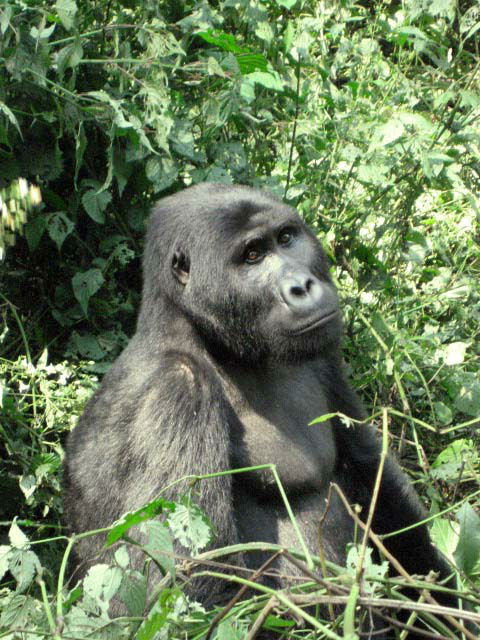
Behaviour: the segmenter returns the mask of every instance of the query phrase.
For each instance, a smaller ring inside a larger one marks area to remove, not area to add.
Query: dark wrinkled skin
[[[322,247],[296,213],[271,195],[246,187],[205,183],[160,201],[151,217],[145,250],[143,296],[136,334],[104,379],[67,442],[65,511],[70,530],[78,532],[107,526],[125,512],[136,509],[154,498],[172,481],[186,475],[203,474],[274,462],[310,552],[318,553],[318,528],[330,482],[337,482],[351,503],[360,503],[365,519],[379,462],[380,444],[372,428],[361,425],[347,427],[337,418],[309,428],[308,423],[322,414],[338,412],[360,420],[364,411],[342,373],[340,349],[341,323],[337,296]],[[300,549],[271,473],[264,471],[215,478],[198,484],[197,501],[216,526],[215,546],[262,540]],[[425,515],[418,500],[393,458],[387,458],[372,528],[378,534],[399,530],[421,520]],[[421,575],[435,569],[444,578],[450,569],[432,546],[425,525],[384,541],[406,570]],[[353,539],[353,523],[334,492],[321,532],[326,558],[342,565],[347,543]],[[81,541],[77,555],[84,568],[97,561],[104,540],[97,537]],[[208,604],[222,597],[223,581],[205,580],[194,585],[195,597]],[[243,561],[256,568],[268,556],[247,553]],[[282,558],[276,566],[291,577],[300,572]],[[165,497],[178,497],[187,487],[176,485]]]

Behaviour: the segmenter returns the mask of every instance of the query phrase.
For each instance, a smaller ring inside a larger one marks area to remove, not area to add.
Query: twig
[[[210,640],[211,637],[215,628],[218,624],[241,598],[251,586],[247,585],[243,585],[223,609],[214,617],[206,634],[205,640]],[[255,582],[264,572],[282,553],[282,551],[278,551],[267,560],[250,578],[250,582]]]
[[[279,603],[276,597],[272,596],[268,601],[260,613],[257,617],[248,634],[246,637],[246,640],[253,640],[262,627],[266,619],[270,613]]]
[[[415,586],[415,582],[408,572],[406,571],[400,563],[386,548],[378,536],[370,529],[369,536],[372,541],[393,566],[400,576],[405,578],[408,583]],[[452,614],[456,614],[460,613],[453,609],[445,607],[441,613],[450,624],[465,635],[469,640],[477,640],[479,639],[454,618]],[[333,485],[349,514],[364,531],[367,527],[354,512],[351,508],[345,496],[340,488],[337,484],[333,483]],[[440,606],[430,593],[426,593],[426,600],[431,604]],[[445,613],[447,609],[450,613]]]

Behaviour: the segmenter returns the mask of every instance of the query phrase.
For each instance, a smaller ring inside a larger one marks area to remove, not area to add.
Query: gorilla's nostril
[[[305,295],[306,291],[302,286],[298,285],[295,285],[291,287],[290,291],[293,297],[301,297]]]

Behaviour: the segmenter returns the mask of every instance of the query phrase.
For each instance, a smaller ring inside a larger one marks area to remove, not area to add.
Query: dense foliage
[[[0,305],[0,507],[2,530],[0,552],[0,636],[9,638],[82,637],[204,637],[213,617],[185,598],[173,566],[151,549],[171,549],[171,537],[186,536],[195,554],[209,541],[205,521],[188,500],[176,506],[159,501],[146,509],[149,517],[163,510],[169,513],[170,529],[138,513],[112,531],[110,542],[122,538],[132,524],[142,521],[152,541],[149,555],[165,569],[165,590],[146,608],[141,577],[129,575],[127,548],[119,547],[116,567],[102,566],[85,579],[82,589],[66,582],[62,512],[60,485],[62,445],[98,380],[133,332],[141,282],[140,262],[144,224],[154,200],[200,181],[240,182],[270,189],[297,207],[317,231],[330,255],[345,309],[346,353],[357,386],[376,421],[382,407],[387,407],[392,443],[435,512],[452,507],[433,521],[432,536],[460,570],[462,590],[480,589],[480,474],[478,421],[480,410],[480,54],[480,8],[476,1],[418,0],[371,2],[299,0],[222,0],[175,2],[6,0],[0,7]],[[239,603],[215,630],[218,638],[241,638],[269,598]],[[120,587],[129,606],[130,623],[112,629],[105,604]],[[306,638],[307,630],[295,632],[282,595],[277,613],[265,616],[269,625]],[[328,627],[333,638],[356,629],[354,608]],[[371,569],[372,595],[377,595],[384,573]],[[342,583],[356,578],[348,567]]]

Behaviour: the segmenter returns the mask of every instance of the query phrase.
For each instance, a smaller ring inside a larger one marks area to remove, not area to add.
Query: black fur
[[[355,418],[363,418],[363,409],[342,374],[340,351],[341,324],[336,294],[322,247],[293,210],[272,196],[247,187],[205,183],[160,201],[153,214],[148,232],[144,260],[144,290],[136,334],[103,381],[68,440],[66,462],[66,515],[71,530],[78,532],[106,526],[125,512],[141,507],[174,480],[188,474],[200,474],[274,462],[311,551],[317,554],[318,526],[330,482],[338,482],[352,503],[361,503],[366,518],[379,459],[380,444],[372,429],[364,426],[345,427],[338,419],[309,428],[308,422],[327,412],[341,412]],[[217,478],[198,484],[198,502],[215,524],[217,546],[262,539],[298,548],[298,542],[270,473],[257,472]],[[379,534],[401,529],[422,519],[425,515],[410,485],[392,458],[387,458],[373,528]],[[387,546],[409,572],[427,574],[432,568],[445,577],[450,571],[431,545],[426,526],[386,540]],[[328,560],[344,563],[346,545],[353,538],[353,524],[337,497],[333,498],[324,524],[323,540]],[[103,541],[91,537],[80,544],[79,554],[85,565],[95,560]],[[222,585],[217,581],[199,586],[195,595],[208,604]],[[259,554],[245,558],[247,563],[256,567],[264,558]],[[292,576],[296,569],[280,560],[279,568]],[[186,490],[177,486],[170,496]]]

